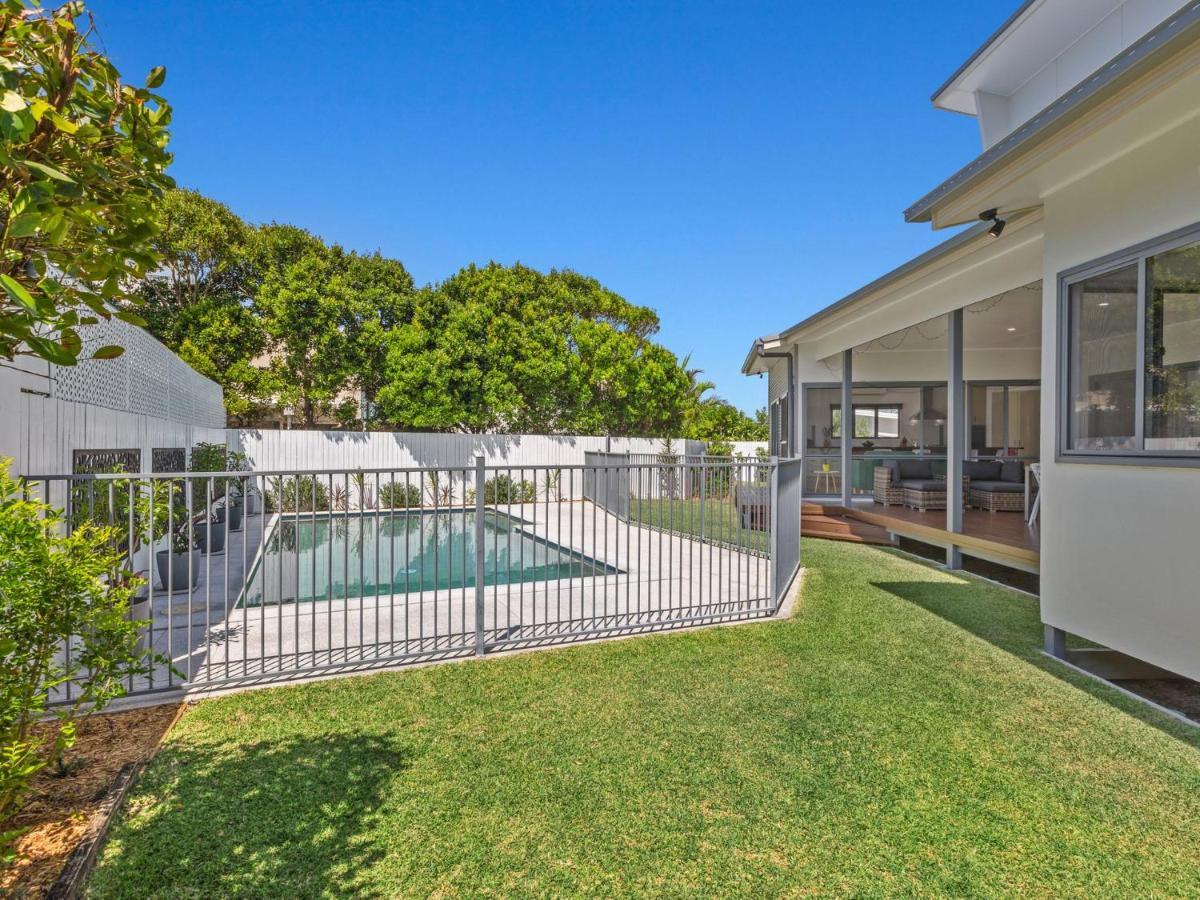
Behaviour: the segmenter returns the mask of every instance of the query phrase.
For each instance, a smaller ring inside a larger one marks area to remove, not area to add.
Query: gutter
[[[996,169],[1048,139],[1154,65],[1165,55],[1200,37],[1200,0],[1192,0],[1187,5],[1127,48],[1087,78],[904,211],[906,222],[931,222],[935,208],[957,193],[967,189]]]
[[[795,437],[796,417],[794,413],[795,396],[794,359],[790,352],[776,351],[766,351],[763,338],[759,338],[755,343],[754,350],[758,357],[768,359],[786,358],[787,362],[787,395],[788,403],[793,407],[789,409],[788,424],[788,435],[787,435],[789,455],[794,457],[795,451]]]

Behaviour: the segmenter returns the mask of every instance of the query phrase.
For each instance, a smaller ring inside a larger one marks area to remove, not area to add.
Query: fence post
[[[770,568],[771,594],[777,610],[780,601],[779,588],[779,558],[780,554],[779,537],[778,495],[779,489],[779,459],[776,455],[769,458],[770,472],[770,484],[769,493],[770,539],[768,543],[771,557]]]
[[[475,516],[474,521],[475,567],[475,654],[481,656],[485,654],[484,630],[484,616],[485,604],[484,593],[485,559],[484,499],[485,489],[485,461],[483,456],[475,456]]]

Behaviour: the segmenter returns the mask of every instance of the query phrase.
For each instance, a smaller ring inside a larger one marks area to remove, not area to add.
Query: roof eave
[[[1030,151],[1154,65],[1160,55],[1174,50],[1200,37],[1200,0],[1193,0],[1176,14],[1148,33],[1086,79],[1009,135],[1004,138],[904,211],[905,222],[932,222],[937,209],[944,206],[1001,166]]]
[[[769,344],[777,347],[781,341],[779,335],[768,335],[755,339],[743,363],[741,370],[742,374],[749,375],[759,374],[761,370],[755,364],[763,360],[761,352]]]
[[[931,101],[936,107],[941,97],[973,66],[976,61],[995,45],[1028,10],[1041,0],[1025,0],[1014,13],[1009,16],[1000,27],[979,46],[931,96]]]
[[[863,299],[874,294],[919,269],[977,239],[991,228],[991,222],[981,222],[956,234],[944,241],[822,309],[779,333],[780,339],[789,338]]]

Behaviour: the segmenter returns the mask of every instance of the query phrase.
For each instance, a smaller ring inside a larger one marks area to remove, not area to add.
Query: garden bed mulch
[[[0,869],[0,896],[43,897],[50,891],[82,842],[94,840],[111,810],[113,790],[129,780],[134,768],[145,762],[156,750],[183,707],[178,703],[96,715],[80,723],[76,743],[68,755],[68,761],[83,759],[85,763],[70,775],[61,778],[48,768],[35,778],[22,813],[0,828],[30,828],[17,843],[18,859],[13,865]],[[52,739],[57,723],[44,723],[37,728],[46,740]]]

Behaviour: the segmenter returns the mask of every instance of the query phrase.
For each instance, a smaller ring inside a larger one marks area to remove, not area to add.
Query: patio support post
[[[1048,624],[1044,624],[1044,650],[1047,654],[1064,660],[1066,656],[1065,645],[1065,640],[1066,634],[1064,630]]]
[[[963,309],[959,308],[948,313],[948,358],[947,403],[946,530],[952,534],[963,533],[963,504],[962,487],[965,428],[964,408],[965,402],[963,359]],[[949,569],[958,569],[962,567],[961,549],[953,546],[947,549],[946,564]]]
[[[474,569],[475,631],[475,653],[480,656],[485,654],[484,625],[485,597],[484,592],[485,570],[485,546],[486,538],[484,522],[485,468],[485,460],[483,456],[476,456],[475,461]]]
[[[853,409],[853,348],[847,348],[842,355],[841,418],[841,505],[849,510],[853,497],[852,482],[853,440],[855,419]]]

